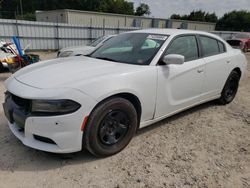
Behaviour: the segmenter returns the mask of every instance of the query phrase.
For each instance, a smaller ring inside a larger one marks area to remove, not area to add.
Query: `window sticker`
[[[147,39],[160,40],[164,40],[164,41],[169,37],[167,36],[154,34],[150,34],[147,38]]]

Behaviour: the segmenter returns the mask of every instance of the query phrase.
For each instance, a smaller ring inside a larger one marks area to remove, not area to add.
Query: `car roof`
[[[141,30],[131,31],[133,33],[141,33],[158,34],[174,36],[185,34],[197,34],[209,36],[220,40],[224,40],[222,38],[218,36],[207,32],[194,30],[177,29],[164,29],[156,28],[158,29],[153,28],[151,29],[145,29]]]
[[[111,37],[117,36],[117,34],[113,34],[111,35],[104,35],[104,37],[108,37],[106,38]]]

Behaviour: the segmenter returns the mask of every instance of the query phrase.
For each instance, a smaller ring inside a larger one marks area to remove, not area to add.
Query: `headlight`
[[[74,112],[80,108],[81,106],[79,103],[75,102],[76,101],[61,99],[63,100],[32,100],[32,107],[31,109],[32,113],[38,113],[52,115],[58,115],[70,113]]]
[[[61,52],[58,56],[59,57],[67,57],[72,56],[70,55],[74,52],[72,51],[65,51]]]

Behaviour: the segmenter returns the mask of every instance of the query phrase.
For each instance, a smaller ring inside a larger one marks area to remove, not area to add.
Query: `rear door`
[[[204,100],[218,95],[220,94],[222,90],[226,80],[229,74],[229,68],[228,64],[232,62],[231,61],[230,58],[226,52],[226,49],[224,44],[220,41],[214,38],[206,36],[201,35],[199,36],[199,40],[201,47],[202,51],[202,55],[206,65],[206,71],[204,83],[202,91],[202,97]]]

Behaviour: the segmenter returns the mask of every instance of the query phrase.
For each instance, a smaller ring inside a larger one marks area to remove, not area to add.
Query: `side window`
[[[208,38],[210,37],[200,36],[201,46],[202,44],[203,56],[205,57],[215,55],[220,53],[219,47],[218,43],[216,39]]]
[[[220,53],[222,53],[226,52],[226,50],[224,44],[222,42],[218,41],[218,42]]]
[[[165,54],[165,55],[172,54],[176,54],[183,55],[185,58],[185,62],[193,60],[198,59],[198,48],[196,38],[195,36],[183,36],[174,40],[170,45]]]

